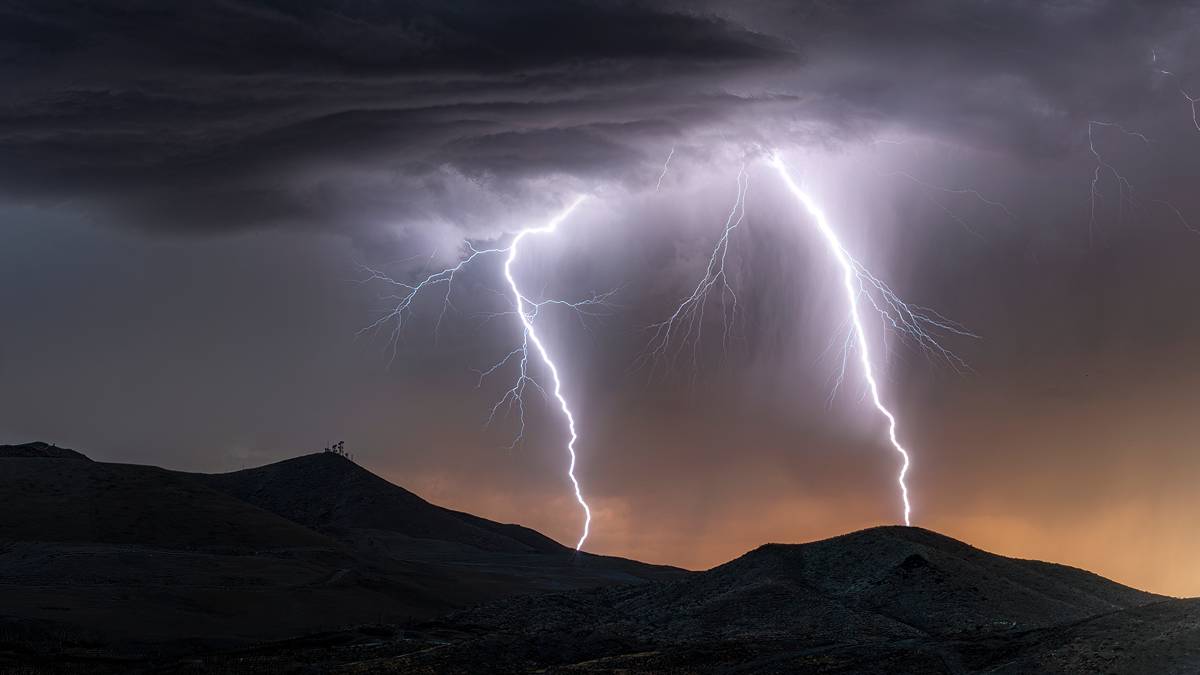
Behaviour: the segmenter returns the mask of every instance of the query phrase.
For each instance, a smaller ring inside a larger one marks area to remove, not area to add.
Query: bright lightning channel
[[[770,162],[778,171],[785,184],[806,210],[825,240],[832,255],[842,270],[842,278],[852,330],[855,335],[861,366],[874,406],[887,419],[889,441],[903,461],[897,479],[903,503],[905,525],[911,525],[911,507],[906,479],[911,463],[909,453],[897,438],[897,418],[883,403],[872,363],[869,344],[859,309],[859,297],[866,292],[862,286],[862,266],[847,251],[830,225],[824,213],[814,200],[795,183],[778,154],[772,154]]]
[[[575,499],[584,511],[583,531],[575,547],[577,551],[581,549],[590,532],[591,510],[583,496],[575,471],[577,457],[575,447],[578,437],[575,418],[562,391],[562,384],[559,370],[533,325],[532,316],[536,314],[538,304],[529,301],[521,291],[513,276],[512,267],[517,257],[520,243],[530,234],[547,234],[555,232],[559,224],[568,217],[586,197],[580,196],[566,210],[546,225],[538,228],[527,228],[520,231],[510,245],[507,258],[504,265],[504,275],[512,292],[516,305],[516,310],[529,342],[533,344],[552,377],[553,383],[553,394],[567,423],[570,437],[566,446],[569,456],[568,476],[573,487]]]
[[[469,254],[454,265],[429,274],[416,283],[399,282],[383,271],[362,265],[368,275],[362,282],[379,281],[399,289],[397,294],[385,296],[396,303],[389,311],[359,331],[359,334],[379,330],[390,323],[393,328],[388,340],[394,359],[406,320],[412,313],[414,303],[422,293],[438,286],[444,286],[441,310],[434,328],[435,337],[448,311],[453,310],[452,291],[457,275],[472,262],[483,256],[506,253],[503,274],[513,306],[513,311],[489,314],[487,318],[516,313],[522,329],[521,343],[490,367],[479,372],[479,384],[511,362],[517,362],[517,373],[514,381],[492,408],[487,421],[490,425],[502,409],[511,412],[515,407],[518,418],[518,428],[510,448],[516,447],[525,437],[525,395],[528,387],[553,397],[566,423],[569,435],[565,448],[569,457],[568,476],[576,500],[583,511],[584,519],[582,533],[574,548],[579,551],[590,534],[591,510],[585,499],[576,472],[578,434],[575,415],[563,393],[560,370],[534,326],[534,320],[546,306],[561,306],[573,311],[583,319],[597,315],[594,308],[607,306],[614,291],[598,294],[582,301],[550,300],[534,300],[523,292],[516,280],[513,269],[518,257],[520,244],[530,235],[551,234],[587,197],[580,196],[544,226],[520,229],[508,246],[480,249],[467,242]],[[553,387],[549,393],[529,372],[529,353],[531,345],[551,376]]]
[[[904,462],[898,478],[904,507],[904,522],[911,525],[911,506],[905,479],[910,466],[910,455],[897,438],[897,419],[882,402],[862,321],[861,302],[867,303],[882,319],[885,331],[893,331],[908,343],[917,345],[929,359],[945,362],[958,372],[970,370],[965,362],[941,343],[944,335],[974,338],[978,336],[934,310],[905,302],[894,290],[849,254],[813,200],[796,185],[776,155],[770,162],[782,175],[787,185],[812,215],[841,268],[850,311],[849,326],[843,348],[842,364],[830,396],[831,401],[843,379],[850,352],[857,349],[871,396],[876,407],[888,421],[889,440]],[[749,176],[744,165],[738,172],[736,197],[708,260],[702,277],[665,320],[650,325],[651,337],[638,363],[650,366],[652,375],[656,366],[663,365],[669,370],[675,365],[680,355],[690,344],[692,377],[696,375],[706,308],[710,301],[720,300],[723,328],[723,346],[727,348],[737,322],[738,298],[729,279],[728,267],[732,235],[745,220]]]

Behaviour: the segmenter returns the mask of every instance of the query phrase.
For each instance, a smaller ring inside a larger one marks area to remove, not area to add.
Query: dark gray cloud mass
[[[889,129],[902,129],[1033,157],[1078,151],[1083,121],[1094,115],[1130,121],[1162,88],[1179,88],[1169,77],[1150,77],[1152,52],[1182,80],[1198,57],[1189,32],[1199,18],[1190,3],[1058,2],[759,2],[723,4],[611,2],[206,2],[167,7],[158,2],[102,2],[7,2],[0,13],[5,104],[0,114],[0,184],[10,199],[42,204],[69,201],[90,206],[98,219],[159,231],[217,232],[272,225],[356,228],[423,218],[483,226],[478,201],[529,190],[529,181],[555,174],[608,183],[645,181],[671,145],[711,134],[746,147],[779,142],[836,143]]]
[[[485,260],[459,278],[448,317],[435,337],[440,296],[418,302],[392,366],[385,340],[355,334],[388,306],[354,263],[366,260],[408,278],[462,253],[462,238],[499,239],[583,192],[596,196],[570,220],[570,235],[531,242],[518,271],[527,287],[569,299],[616,287],[615,306],[584,328],[554,312],[539,318],[547,340],[567,363],[567,390],[582,413],[581,474],[597,515],[593,550],[685,565],[711,565],[767,540],[807,539],[896,518],[895,465],[853,374],[829,402],[844,309],[835,270],[770,169],[756,159],[777,148],[836,221],[850,249],[905,297],[958,319],[982,337],[950,344],[974,370],[959,377],[893,340],[887,343],[884,388],[913,450],[916,521],[1002,552],[1063,560],[1164,592],[1200,594],[1199,555],[1195,409],[1200,383],[1200,274],[1200,122],[1200,2],[1096,0],[532,1],[0,1],[0,441],[55,440],[105,459],[219,471],[285,457],[344,438],[366,465],[436,501],[574,540],[579,518],[564,484],[560,425],[544,405],[531,405],[528,443],[507,451],[513,419],[481,425],[504,384],[475,374],[510,349],[517,329],[501,316],[496,259]],[[742,163],[751,177],[746,223],[734,239],[730,273],[745,312],[727,352],[714,305],[696,375],[684,368],[653,380],[633,367],[652,324],[697,280],[732,201]]]
[[[620,181],[622,172],[648,159],[638,143],[676,136],[688,125],[716,118],[745,102],[722,91],[721,83],[739,72],[791,58],[786,44],[713,17],[663,11],[635,3],[344,3],[202,3],[170,8],[151,2],[9,4],[1,19],[7,37],[3,65],[7,100],[0,126],[3,183],[10,196],[36,201],[92,200],[113,218],[138,227],[208,231],[297,223],[339,228],[430,213],[458,216],[448,192],[514,185],[523,179],[558,173]]]

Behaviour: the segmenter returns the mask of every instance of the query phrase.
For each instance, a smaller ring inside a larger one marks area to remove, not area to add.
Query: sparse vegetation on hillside
[[[330,446],[324,448],[324,453],[332,453],[354,462],[354,457],[349,451],[345,450],[345,441],[338,441],[338,442]]]

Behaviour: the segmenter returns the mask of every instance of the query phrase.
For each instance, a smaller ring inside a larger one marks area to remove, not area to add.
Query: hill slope
[[[0,445],[0,458],[41,458],[74,459],[86,461],[91,461],[88,457],[76,451],[41,442],[34,442],[18,445]]]
[[[41,457],[0,458],[0,503],[4,503],[5,515],[0,521],[0,538],[21,541],[127,544],[163,548],[187,549],[260,550],[302,547],[335,547],[334,541],[296,523],[236,499],[176,473],[154,467]]]
[[[238,672],[402,672],[406,673],[549,672],[1074,673],[1200,673],[1200,601],[1164,599],[1074,568],[995,555],[918,527],[880,527],[802,545],[767,544],[712,570],[695,573],[575,552],[532,530],[438,507],[336,455],[311,455],[254,469],[212,476],[173,472],[151,467],[93,462],[76,453],[41,444],[0,447],[0,498],[7,507],[0,521],[0,670],[13,665],[31,672],[124,672],[134,668]],[[174,654],[215,651],[216,655],[180,663]],[[290,638],[248,649],[251,642]]]
[[[335,455],[313,455],[233,474],[203,476],[144,466],[93,462],[75,452],[64,456],[45,444],[6,446],[0,459],[0,500],[5,506],[0,522],[0,667],[9,637],[13,648],[61,652],[70,643],[105,645],[105,652],[137,657],[260,642],[361,623],[435,617],[469,605],[522,593],[559,591],[677,576],[681,571],[612,558],[577,554],[528,528],[501,524],[437,507]]]
[[[502,524],[473,515],[436,506],[370,472],[347,459],[329,452],[303,456],[262,467],[225,474],[189,476],[243,501],[323,533],[365,556],[434,563],[466,570],[483,570],[525,579],[530,584],[526,590],[563,590],[615,583],[629,583],[678,577],[684,570],[612,557],[579,553],[530,528],[513,524]]]
[[[261,467],[224,474],[197,476],[202,481],[241,500],[316,530],[341,533],[367,529],[399,534],[414,538],[461,544],[485,551],[512,553],[565,553],[565,547],[533,530],[515,525],[504,525],[430,504],[416,495],[373,474],[354,463],[333,453],[320,453],[298,457]]]
[[[379,660],[395,672],[469,673],[485,664],[495,672],[568,669],[572,672],[680,672],[961,673],[981,671],[1010,662],[1011,672],[1041,672],[1028,664],[1057,663],[1054,649],[1079,642],[1071,636],[1085,632],[1091,646],[1125,625],[1118,616],[1150,615],[1141,632],[1200,636],[1186,614],[1153,611],[1165,600],[1074,568],[993,555],[927,530],[884,526],[804,545],[766,545],[724,565],[671,582],[520,598],[468,610],[426,629],[429,640],[455,636],[454,644],[429,652],[412,644],[395,646],[402,653]],[[1094,620],[1109,631],[1062,632]],[[1062,672],[1090,672],[1087,659],[1077,659],[1080,669]],[[1147,657],[1130,657],[1129,663],[1144,663]]]
[[[935,532],[911,527],[878,527],[803,545],[766,545],[686,583],[707,583],[739,594],[764,585],[803,588],[853,610],[883,616],[927,634],[943,635],[975,630],[1022,629],[1057,624],[1143,604],[1160,598],[1076,568],[991,554]]]

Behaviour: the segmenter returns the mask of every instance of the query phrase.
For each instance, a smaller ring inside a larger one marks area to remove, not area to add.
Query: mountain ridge
[[[71,459],[91,462],[92,460],[85,455],[73,450],[59,447],[53,444],[36,441],[28,443],[12,445],[0,445],[0,458],[36,458],[59,459]]]
[[[765,544],[723,565],[664,581],[507,598],[469,608],[435,620],[408,624],[389,636],[351,631],[259,649],[253,672],[285,672],[315,663],[328,672],[479,673],[728,673],[732,672],[852,674],[939,673],[950,675],[1047,672],[1136,674],[1200,672],[1200,599],[1176,600],[1134,589],[1072,567],[996,555],[927,529],[881,526],[802,544]]]
[[[71,672],[124,672],[130,668],[247,672],[414,672],[418,673],[623,672],[1001,673],[1200,672],[1200,599],[1176,600],[1131,588],[1078,568],[996,555],[922,527],[880,526],[801,544],[767,543],[723,564],[698,573],[574,551],[529,528],[439,507],[333,453],[315,454],[225,474],[193,474],[147,466],[93,462],[79,453],[43,444],[0,446],[0,500],[11,505],[0,522],[0,667],[14,665],[35,673],[51,659]]]
[[[671,568],[575,552],[528,528],[497,523],[434,505],[348,461],[332,454],[301,457],[231,474],[203,475],[140,465],[96,462],[76,453],[64,455],[45,443],[5,446],[0,458],[0,500],[7,505],[0,520],[0,645],[0,667],[4,661],[4,626],[16,626],[21,650],[39,635],[52,646],[71,636],[84,643],[102,643],[124,656],[147,658],[184,651],[223,649],[374,621],[398,622],[439,616],[456,609],[517,594],[551,592],[602,585],[640,583],[684,572]]]
[[[318,530],[372,529],[392,532],[418,538],[431,538],[463,544],[490,551],[517,553],[544,552],[563,553],[566,547],[534,530],[517,525],[503,524],[438,506],[334,453],[313,453],[258,467],[222,474],[194,474],[213,487],[254,505]]]

